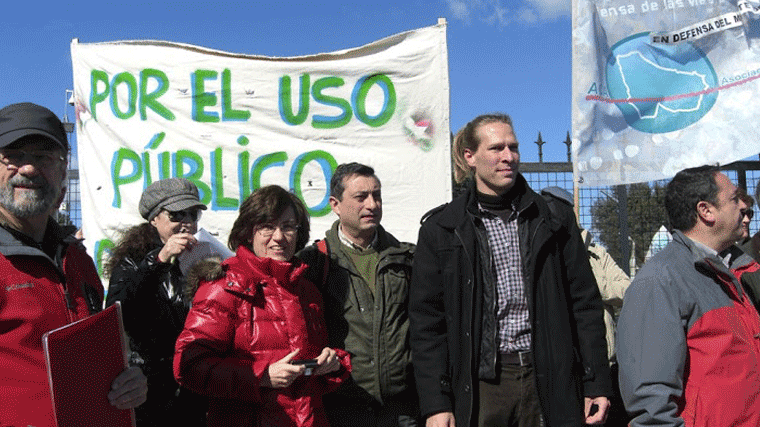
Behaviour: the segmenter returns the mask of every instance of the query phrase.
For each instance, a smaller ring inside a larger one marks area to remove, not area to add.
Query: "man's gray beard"
[[[24,191],[17,201],[14,197],[14,180],[27,182],[32,181],[27,179],[17,180],[15,176],[13,179],[0,187],[0,205],[10,214],[18,218],[27,218],[48,213],[50,209],[56,201],[57,195],[52,186],[43,181],[43,187],[32,190],[30,189]],[[45,180],[41,177],[40,180]]]

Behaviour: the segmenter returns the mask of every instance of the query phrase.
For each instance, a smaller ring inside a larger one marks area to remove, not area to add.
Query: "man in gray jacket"
[[[665,204],[674,239],[643,266],[628,289],[618,324],[617,348],[621,393],[631,419],[630,426],[760,426],[760,397],[757,386],[760,382],[760,372],[757,367],[760,356],[760,317],[739,283],[742,275],[758,270],[759,265],[747,257],[738,257],[729,270],[728,260],[718,255],[742,237],[746,206],[735,184],[714,165],[680,171],[666,187]]]
[[[332,177],[330,204],[338,219],[323,239],[301,251],[298,256],[309,264],[313,281],[320,287],[324,300],[330,347],[345,349],[352,355],[352,377],[336,392],[324,397],[325,408],[331,425],[335,427],[415,426],[418,418],[417,399],[411,369],[411,358],[409,345],[407,303],[414,245],[400,242],[381,227],[382,209],[381,185],[372,168],[358,163],[339,164]]]

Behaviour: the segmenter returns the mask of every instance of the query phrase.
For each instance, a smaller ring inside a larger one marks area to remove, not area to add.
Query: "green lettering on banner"
[[[142,161],[145,166],[143,172],[144,176],[143,181],[144,179],[144,188],[152,184],[152,174],[150,166],[150,155],[147,151],[142,153]]]
[[[307,210],[312,217],[321,217],[327,215],[331,210],[329,203],[329,194],[330,192],[329,185],[333,172],[337,166],[337,162],[331,154],[325,151],[319,150],[315,150],[301,155],[296,158],[291,169],[290,178],[290,187],[298,197],[304,200],[301,182],[302,171],[309,162],[316,161],[322,169],[326,184],[326,191],[322,201],[313,207],[306,206]]]
[[[214,210],[235,210],[239,204],[238,200],[224,196],[224,171],[222,163],[222,148],[216,148],[211,154],[211,185],[214,190],[211,207]]]
[[[397,103],[397,95],[392,81],[384,73],[363,77],[357,81],[351,95],[351,102],[339,97],[325,94],[324,89],[343,87],[344,79],[334,76],[319,78],[311,88],[311,96],[318,103],[340,110],[340,114],[333,116],[313,115],[311,125],[317,129],[332,129],[344,126],[350,122],[352,110],[357,119],[371,127],[379,127],[387,123],[394,114]],[[293,113],[292,102],[291,77],[286,75],[280,78],[279,101],[279,107],[281,118],[284,122],[292,126],[302,124],[307,119],[309,112],[309,85],[310,79],[308,74],[302,74],[300,81],[300,89],[298,98],[300,102],[297,115]],[[383,104],[379,112],[373,116],[368,113],[366,108],[367,98],[370,90],[375,84],[383,91]]]
[[[136,113],[137,91],[137,81],[129,72],[123,72],[114,76],[111,85],[111,90],[110,103],[112,112],[114,116],[120,119],[129,119]],[[118,89],[120,85],[125,86],[127,91],[127,111],[121,111],[119,104]]]
[[[169,80],[165,73],[159,70],[147,68],[140,72],[139,88],[135,76],[128,72],[122,72],[115,75],[110,81],[107,73],[100,70],[91,70],[91,81],[89,109],[94,119],[97,120],[97,104],[101,103],[110,98],[110,107],[114,116],[123,120],[133,117],[139,106],[140,117],[143,121],[147,119],[147,108],[149,108],[165,119],[171,121],[175,119],[175,115],[157,100],[169,89]],[[126,96],[126,110],[122,110],[117,93],[121,90]],[[148,92],[149,81],[155,81],[157,85],[153,92]]]
[[[205,92],[205,80],[216,79],[218,72],[210,70],[197,70],[191,74],[192,96],[192,119],[197,122],[211,123],[215,123],[220,121],[218,113],[214,112],[206,112],[204,108],[216,105],[217,101],[217,96],[211,92]]]
[[[238,156],[238,176],[240,200],[245,200],[251,193],[250,170],[249,166],[250,156],[248,151],[243,151]],[[249,142],[248,138],[244,136],[240,136],[237,141],[238,145],[243,146],[247,146]]]
[[[251,115],[250,111],[233,109],[231,105],[231,73],[229,69],[225,69],[222,73],[222,121],[245,121],[249,119]]]
[[[308,116],[309,108],[309,98],[310,76],[306,73],[301,75],[300,80],[299,101],[298,114],[293,114],[291,98],[292,94],[291,89],[291,77],[286,75],[280,78],[279,91],[279,109],[282,121],[293,126],[303,124]]]
[[[163,152],[158,155],[158,164],[159,180],[164,179],[171,177],[170,170],[171,164],[170,159],[171,161],[171,153],[167,152]]]
[[[251,179],[252,183],[251,187],[253,191],[261,187],[261,176],[266,169],[277,166],[284,166],[284,163],[287,159],[287,154],[284,152],[276,152],[269,154],[263,155],[255,160],[251,169]]]
[[[155,134],[151,141],[147,144],[145,148],[148,149],[157,149],[158,147],[163,141],[167,133],[163,132],[158,132],[160,133]]]
[[[212,193],[208,185],[204,183],[201,179],[204,169],[203,160],[200,155],[189,150],[178,150],[174,156],[174,176],[188,179],[198,187],[200,195],[200,200],[207,205],[211,203]],[[189,172],[185,173],[184,166],[189,166]]]
[[[238,176],[240,200],[244,200],[252,193],[251,186],[251,177],[250,173],[251,171],[249,167],[250,157],[249,153],[246,151],[242,151],[238,156],[238,162],[239,166],[238,171]]]
[[[167,92],[169,88],[169,80],[165,73],[156,69],[143,69],[140,74],[140,114],[141,120],[147,120],[146,109],[149,108],[165,119],[171,121],[175,120],[175,115],[157,100],[161,96]],[[154,92],[147,93],[148,82],[151,79],[155,80],[158,85]]]
[[[143,180],[144,184],[143,188],[146,188],[153,183],[152,174],[150,158],[150,154],[148,151],[144,151],[141,156],[143,164],[143,173],[144,175]],[[165,132],[160,132],[156,134],[151,140],[145,147],[146,150],[156,150],[160,145],[163,141],[165,137]],[[169,168],[164,168],[164,173],[167,169]],[[159,171],[159,176],[161,176],[161,171]],[[168,159],[165,155],[164,157]],[[166,164],[168,165],[168,160]]]
[[[334,106],[343,112],[339,115],[334,117],[321,115],[314,115],[312,118],[312,127],[319,129],[333,129],[341,127],[348,123],[352,116],[351,106],[349,102],[340,98],[323,94],[322,91],[327,88],[337,88],[343,86],[344,80],[338,77],[326,77],[316,80],[312,88],[312,95],[315,101],[328,106]]]
[[[97,104],[106,100],[110,90],[110,86],[107,73],[99,70],[91,70],[91,85],[89,105],[89,109],[92,115],[93,119],[97,121],[97,112],[95,108]],[[104,84],[105,86],[103,91],[99,91],[98,88],[99,84]]]
[[[226,196],[225,185],[225,170],[229,171],[231,167],[224,167],[224,155],[229,152],[222,147],[217,147],[209,153],[210,165],[210,179],[208,184],[202,180],[205,168],[204,157],[193,151],[182,149],[175,152],[165,151],[157,153],[149,150],[157,149],[163,137],[161,133],[156,135],[146,147],[146,151],[139,153],[127,148],[121,148],[113,153],[111,171],[111,177],[114,195],[112,206],[119,209],[123,207],[122,187],[143,180],[142,190],[151,184],[155,172],[153,168],[157,168],[157,179],[180,177],[188,179],[198,187],[201,201],[215,211],[237,209],[241,201],[248,197],[252,192],[261,187],[262,176],[269,168],[284,167],[289,156],[283,151],[261,155],[251,163],[249,151],[244,151],[236,155],[239,185],[238,198]],[[329,182],[337,163],[334,157],[328,152],[317,150],[301,154],[294,159],[288,174],[288,186],[302,199],[302,176],[305,166],[315,161],[322,170],[326,185],[324,197],[316,206],[307,206],[310,214],[316,217],[327,215],[330,211],[329,200]],[[248,145],[248,138],[240,136],[237,143],[242,146]]]
[[[121,208],[121,201],[120,186],[129,184],[139,180],[142,174],[142,165],[140,157],[133,150],[122,148],[114,153],[111,169],[111,173],[114,192],[114,198],[112,203],[112,207]],[[122,176],[122,168],[125,162],[132,165],[132,172]]]
[[[396,94],[394,86],[390,79],[385,74],[378,74],[367,77],[364,77],[358,81],[352,94],[352,103],[356,117],[364,123],[372,127],[380,127],[389,121],[395,111],[396,105]],[[370,89],[375,83],[384,91],[384,104],[380,112],[375,116],[370,116],[366,111],[366,98]]]

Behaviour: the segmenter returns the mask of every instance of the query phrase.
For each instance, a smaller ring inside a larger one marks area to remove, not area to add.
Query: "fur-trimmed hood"
[[[188,301],[192,301],[201,281],[214,281],[224,277],[226,270],[221,257],[211,257],[200,261],[195,264],[188,270],[184,292],[188,299]]]
[[[240,245],[235,256],[224,261],[219,257],[210,257],[196,263],[190,268],[186,277],[185,295],[192,301],[199,287],[201,282],[209,282],[216,281],[226,276],[233,282],[238,282],[238,280],[259,282],[264,283],[275,280],[285,287],[289,283],[296,283],[309,267],[296,257],[290,262],[284,262],[269,258],[259,258],[248,248]],[[239,286],[245,286],[240,281]]]

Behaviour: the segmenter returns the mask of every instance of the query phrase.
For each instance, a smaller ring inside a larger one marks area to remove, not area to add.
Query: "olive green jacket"
[[[344,349],[350,353],[352,366],[351,380],[345,382],[337,393],[348,399],[379,403],[408,389],[414,391],[409,340],[407,302],[415,244],[400,242],[379,225],[377,247],[379,258],[374,294],[356,269],[348,256],[340,249],[342,245],[338,236],[338,220],[326,234],[330,263],[325,272],[325,256],[319,249],[316,242],[300,251],[298,256],[310,266],[311,277],[320,289],[324,299],[329,341],[331,347]]]

